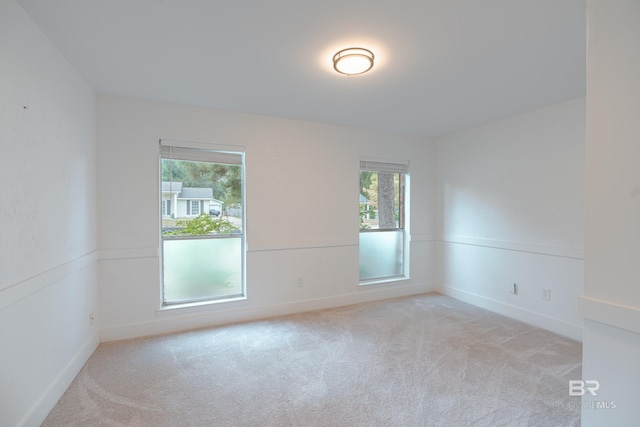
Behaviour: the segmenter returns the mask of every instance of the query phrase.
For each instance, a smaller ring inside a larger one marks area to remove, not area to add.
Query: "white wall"
[[[534,111],[526,114],[442,137],[437,140],[438,229],[442,239],[438,249],[439,285],[442,292],[492,310],[577,339],[582,337],[582,323],[577,314],[576,301],[583,291],[583,268],[585,99],[582,98]],[[542,301],[542,289],[551,289],[551,301]],[[511,295],[508,290],[511,282],[518,284],[518,295]]]
[[[95,162],[95,97],[88,85],[78,76],[31,20],[13,0],[0,2],[0,137],[0,345],[0,424],[9,426],[24,425],[39,425],[98,344],[97,324],[90,325],[89,314],[97,311]]]
[[[585,291],[580,301],[581,311],[585,318],[583,369],[584,379],[601,381],[598,397],[585,395],[582,415],[583,426],[615,425],[620,426],[638,425],[640,418],[640,391],[638,384],[640,377],[640,126],[640,57],[640,0],[597,0],[588,2],[587,117],[586,182]],[[592,409],[594,402],[606,403],[616,402],[616,409]]]
[[[109,340],[164,332],[304,310],[429,291],[434,281],[433,246],[434,155],[431,143],[420,138],[262,116],[233,113],[181,105],[149,102],[107,95],[98,95],[98,186],[100,262],[99,269],[102,340]],[[157,312],[160,305],[160,288],[158,172],[158,139],[166,139],[241,146],[246,148],[247,300],[213,305],[196,312],[180,310]],[[411,160],[411,280],[386,285],[358,286],[358,173],[360,156]],[[297,277],[303,277],[304,287],[297,287]]]

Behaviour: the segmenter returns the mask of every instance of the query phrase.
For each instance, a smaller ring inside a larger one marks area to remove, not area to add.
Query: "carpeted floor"
[[[47,426],[350,426],[574,426],[580,425],[580,398],[568,396],[568,380],[581,378],[581,347],[580,343],[437,294],[423,295],[355,305],[172,335],[101,344],[43,424]]]

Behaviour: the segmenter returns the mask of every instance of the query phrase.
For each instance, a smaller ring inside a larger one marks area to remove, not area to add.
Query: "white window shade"
[[[210,162],[219,164],[236,165],[243,165],[243,152],[224,151],[213,149],[208,149],[184,147],[180,147],[171,145],[168,142],[160,140],[160,145],[161,143],[160,150],[161,158],[175,160],[181,160],[201,162]]]
[[[360,170],[367,171],[383,172],[394,173],[398,173],[407,174],[409,170],[409,161],[395,162],[373,160],[361,159],[360,162]]]

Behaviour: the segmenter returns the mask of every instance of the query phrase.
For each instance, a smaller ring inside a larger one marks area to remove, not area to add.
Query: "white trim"
[[[524,252],[578,259],[584,259],[584,248],[562,247],[521,242],[497,240],[493,239],[478,238],[470,236],[456,235],[446,235],[441,238],[442,242],[487,247],[506,250]]]
[[[355,239],[347,238],[335,239],[306,241],[298,240],[283,240],[285,239],[274,241],[258,241],[247,239],[247,252],[260,252],[275,251],[290,250],[311,249],[326,248],[349,247],[358,247],[357,234]]]
[[[293,240],[287,241],[259,241],[247,240],[247,247],[250,243],[251,249],[247,248],[247,252],[261,252],[291,250],[312,249],[348,247],[359,247],[358,242],[348,238],[341,239],[333,239],[322,241],[315,240],[311,241],[297,241]],[[149,248],[131,248],[105,249],[98,251],[98,261],[125,259],[154,258],[159,256],[159,248],[147,247]],[[410,243],[429,242],[433,242],[437,241],[434,235],[428,234],[423,235],[411,235]]]
[[[359,247],[359,241],[357,236],[355,240],[351,238],[343,238],[307,241],[299,240],[283,240],[271,241],[265,240],[261,241],[247,239],[247,252],[260,252],[290,250],[311,249],[325,248],[348,247]],[[434,235],[430,234],[422,235],[410,235],[409,243],[428,242],[432,242],[437,241]]]
[[[153,248],[140,248],[118,249],[105,249],[99,251],[99,261],[126,259],[154,258],[159,256],[159,250],[158,246]]]
[[[231,305],[233,306],[245,304],[248,299],[245,295],[238,297],[234,297],[217,299],[180,304],[164,305],[155,311],[157,317],[181,315],[191,313],[210,311],[213,305],[220,304]]]
[[[640,308],[632,306],[620,304],[583,295],[578,298],[578,311],[581,316],[587,319],[640,334]]]
[[[376,278],[368,280],[360,281],[359,283],[359,287],[363,287],[387,284],[390,283],[395,283],[407,281],[411,279],[409,276],[391,276],[393,277],[381,278]]]
[[[547,316],[525,309],[463,290],[448,286],[443,285],[441,288],[443,294],[447,295],[459,300],[517,320],[534,326],[542,328],[575,340],[582,341],[583,329],[582,325],[575,325],[559,319]]]
[[[410,234],[409,236],[409,240],[411,243],[418,242],[432,242],[437,240],[434,234]]]
[[[158,320],[101,329],[101,336],[102,342],[106,342],[139,337],[165,334],[244,321],[249,321],[313,310],[338,307],[360,303],[427,293],[434,290],[433,284],[396,284],[386,287],[372,288],[365,291],[354,285],[354,292],[337,296],[261,306],[249,306],[251,299],[240,302],[244,306],[240,307],[231,301],[232,308],[228,304],[210,305],[209,310],[203,311],[201,307],[195,307],[193,311],[184,310],[181,316],[160,317]]]
[[[4,289],[0,290],[0,311],[37,292],[78,271],[94,263],[98,260],[98,250],[92,252],[38,274],[32,277],[19,282]]]
[[[24,417],[18,424],[19,427],[36,426],[40,426],[65,392],[85,364],[100,344],[100,333],[97,331],[91,335],[47,389]]]

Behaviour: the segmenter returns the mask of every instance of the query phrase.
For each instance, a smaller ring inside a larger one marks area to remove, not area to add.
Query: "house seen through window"
[[[243,167],[243,153],[194,148],[185,148],[166,145],[161,140],[161,217],[163,300],[164,305],[233,298],[244,296]]]
[[[406,232],[407,228],[406,205],[406,185],[408,177],[408,163],[391,163],[361,160],[360,165],[360,192],[359,196],[360,216],[359,259],[360,282],[364,285],[368,282],[407,277]]]

